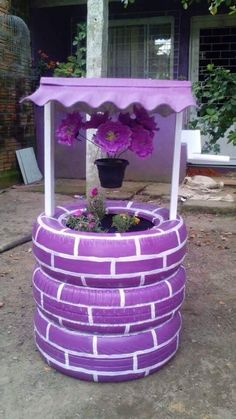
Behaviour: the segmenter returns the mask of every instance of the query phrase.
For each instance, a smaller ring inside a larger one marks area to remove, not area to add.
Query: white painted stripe
[[[97,335],[93,335],[92,341],[93,349],[93,353],[94,355],[98,355],[97,346]]]
[[[163,267],[166,268],[167,266],[167,255],[164,255],[163,258]]]
[[[126,207],[128,209],[130,209],[133,204],[133,201],[129,201]]]
[[[68,367],[69,365],[69,356],[68,352],[65,352],[65,363]]]
[[[133,371],[136,372],[137,372],[138,368],[138,362],[137,355],[134,355],[133,358]]]
[[[41,226],[38,226],[37,230],[36,231],[35,237],[35,241],[37,241],[39,232],[41,228]]]
[[[112,276],[116,275],[116,260],[114,259],[111,260],[110,271],[110,275]],[[104,258],[107,260],[109,259]]]
[[[40,291],[40,303],[42,308],[44,308],[44,303],[43,296],[43,292]]]
[[[179,235],[179,230],[176,229],[176,233],[179,246],[181,244],[180,233]]]
[[[143,273],[140,278],[140,285],[141,287],[144,286],[145,282],[145,276]]]
[[[124,307],[125,305],[125,293],[124,289],[119,288],[121,289],[119,289],[120,299],[120,307]]]
[[[88,317],[89,325],[93,325],[93,320],[92,311],[92,307],[89,307],[87,308],[88,312]]]
[[[53,253],[51,253],[51,266],[54,267],[55,265],[55,258]]]
[[[33,272],[32,278],[34,281],[35,276],[38,271],[40,271],[40,267],[37,267]]]
[[[56,208],[58,208],[66,212],[66,213],[70,213],[71,211],[66,208],[61,206],[57,206]]]
[[[81,276],[81,281],[83,286],[87,286],[86,279],[84,276]]]
[[[154,348],[160,347],[158,345],[157,339],[157,335],[155,331],[155,330],[152,329],[151,331],[153,339],[153,344]]]
[[[130,330],[130,324],[127,324],[125,327],[125,332],[124,333],[125,335],[129,334]]]
[[[37,242],[33,239],[32,238],[32,242],[36,245],[35,246],[43,250],[51,255],[58,256],[65,259],[76,260],[84,261],[99,262],[113,262],[117,260],[112,257],[108,257],[104,256],[100,257],[96,256],[83,256],[68,254],[56,251],[53,250]],[[150,254],[144,255],[146,254],[140,255],[142,254],[130,256],[122,256],[122,258],[120,258],[120,261],[125,262],[139,261],[150,260],[158,258],[163,258],[172,254],[180,250],[185,246],[186,242],[185,240],[185,242],[181,243],[181,245],[167,250],[157,254],[156,253]],[[117,261],[119,261],[118,258]]]
[[[73,253],[76,258],[78,255],[78,249],[80,238],[78,235],[74,240],[74,248]]]
[[[94,382],[98,382],[98,374],[93,374],[93,378]]]
[[[136,237],[134,241],[135,241],[136,253],[136,257],[140,257],[141,253],[141,248],[140,241],[138,237]]]
[[[61,326],[63,326],[63,319],[60,317],[58,317],[58,321]]]
[[[151,305],[151,318],[152,320],[156,318],[155,309],[155,305],[153,302]]]
[[[36,344],[40,352],[43,356],[45,358],[50,361],[55,365],[60,366],[60,367],[71,371],[80,372],[91,375],[93,375],[93,377],[97,379],[97,375],[106,376],[115,376],[113,375],[120,376],[129,374],[133,374],[135,372],[131,369],[132,370],[118,371],[98,371],[94,372],[94,370],[90,370],[85,368],[72,366],[72,365],[68,366],[53,358],[47,354],[40,348],[38,344]],[[159,367],[160,367],[166,363],[175,355],[176,351],[176,349],[173,353],[163,360],[149,367],[149,371],[150,371]],[[138,370],[138,373],[146,373],[147,369],[148,368],[143,368]]]
[[[178,350],[179,346],[179,333],[177,333],[177,339],[176,346],[176,350]]]
[[[61,297],[62,291],[65,285],[65,283],[61,283],[58,288],[57,293],[57,295],[56,300],[59,301],[61,300]]]
[[[173,290],[171,284],[168,280],[163,281],[165,282],[168,287],[169,291],[169,297],[172,297],[173,295]],[[181,292],[182,290],[185,286],[181,288]]]
[[[150,374],[150,370],[148,367],[145,371],[144,377],[145,375],[145,377],[149,375]]]
[[[46,335],[45,339],[48,343],[49,341],[49,333],[51,325],[51,323],[48,323],[47,326],[46,331]]]

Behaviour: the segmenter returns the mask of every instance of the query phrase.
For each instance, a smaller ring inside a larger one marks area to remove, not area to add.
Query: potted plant
[[[74,141],[86,139],[83,134],[83,129],[97,129],[92,139],[93,144],[101,149],[106,157],[98,159],[94,162],[98,169],[101,186],[107,188],[116,188],[121,187],[126,168],[129,163],[126,159],[120,157],[125,151],[129,150],[133,152],[141,158],[145,158],[152,154],[153,150],[153,144],[154,132],[158,130],[154,117],[149,116],[146,110],[140,106],[134,106],[133,114],[121,112],[115,115],[111,115],[107,112],[97,112],[92,114],[90,120],[85,121],[83,115],[79,112],[68,113],[66,117],[61,121],[56,133],[57,139],[59,143],[71,146]]]

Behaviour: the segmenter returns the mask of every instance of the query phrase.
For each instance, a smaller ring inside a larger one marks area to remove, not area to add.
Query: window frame
[[[218,15],[213,18],[210,16],[195,16],[191,18],[190,34],[189,57],[189,79],[193,82],[198,81],[199,77],[199,60],[200,38],[200,29],[217,28],[222,28],[230,26],[236,27],[236,16],[232,15],[233,16],[225,15]]]
[[[159,24],[170,24],[171,28],[170,35],[171,43],[172,49],[171,47],[170,60],[170,80],[173,80],[174,74],[174,21],[174,17],[172,16],[159,16],[157,17],[137,18],[119,19],[115,19],[109,20],[109,29],[113,27],[128,26],[135,26],[140,25],[145,26]],[[148,70],[146,71],[148,72],[149,63],[147,59],[148,55],[148,46],[146,46],[145,51],[146,66]],[[108,38],[108,42],[109,44],[109,40]]]

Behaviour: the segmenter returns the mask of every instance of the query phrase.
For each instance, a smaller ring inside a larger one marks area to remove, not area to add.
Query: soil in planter
[[[150,221],[146,219],[139,217],[138,217],[140,220],[141,221],[137,224],[131,226],[126,232],[136,232],[145,230],[149,229],[153,227],[153,223]],[[116,214],[108,214],[106,215],[105,215],[101,222],[102,229],[107,232],[112,233],[118,232],[117,231],[115,227],[112,227],[112,217]]]

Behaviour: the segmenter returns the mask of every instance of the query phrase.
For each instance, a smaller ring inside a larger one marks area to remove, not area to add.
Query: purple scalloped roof
[[[121,110],[129,109],[133,104],[139,104],[149,111],[156,111],[164,115],[167,115],[173,112],[179,112],[190,106],[196,106],[191,90],[191,83],[187,81],[138,79],[94,78],[63,78],[45,77],[40,79],[40,86],[34,93],[23,100],[30,100],[40,106],[44,105],[50,101],[55,101],[66,107],[70,107],[76,104],[83,110],[89,113],[95,110],[104,110],[112,107]]]

